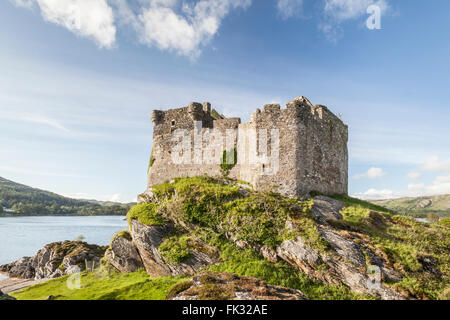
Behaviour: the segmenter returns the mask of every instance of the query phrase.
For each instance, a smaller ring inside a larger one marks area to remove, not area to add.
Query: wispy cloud
[[[438,176],[430,184],[420,183],[414,183],[408,184],[406,190],[398,190],[382,189],[380,190],[372,188],[366,191],[361,193],[357,193],[352,196],[362,199],[369,199],[373,200],[378,199],[385,199],[405,197],[411,197],[428,196],[444,194],[450,194],[450,176]]]
[[[359,174],[354,175],[353,178],[356,179],[366,178],[371,179],[377,179],[386,176],[386,174],[383,169],[374,167],[371,167],[367,172]]]
[[[415,180],[420,178],[421,177],[421,173],[416,171],[411,171],[413,172],[409,172],[407,175],[408,178]]]
[[[450,173],[450,161],[441,161],[439,157],[437,156],[432,156],[428,158],[427,158],[423,165],[418,168],[419,170],[424,171],[439,172],[446,173]]]
[[[287,19],[298,16],[302,13],[303,5],[303,0],[277,0],[277,9],[278,13],[282,19]]]
[[[43,176],[52,177],[74,178],[80,178],[81,176],[77,174],[63,173],[48,172],[37,170],[32,170],[25,168],[14,167],[8,166],[0,166],[0,172],[7,172],[24,174],[31,175]]]
[[[324,18],[323,22],[319,24],[319,28],[324,34],[329,41],[336,43],[339,39],[343,37],[343,31],[341,24],[346,21],[359,19],[367,14],[367,10],[371,5],[375,5],[379,7],[382,13],[386,13],[389,7],[388,0],[325,0],[324,10],[323,8]]]
[[[367,8],[371,5],[375,5],[379,6],[382,12],[385,12],[388,7],[387,0],[325,0],[324,12],[328,16],[332,18],[337,22],[341,22],[352,19],[357,19],[366,14]]]
[[[57,121],[50,118],[45,117],[41,115],[28,113],[16,113],[0,112],[0,119],[12,121],[19,121],[23,122],[34,123],[43,125],[58,129],[58,130],[66,132],[70,132],[70,130],[63,125]]]
[[[35,0],[8,0],[11,2],[16,6],[19,7],[31,9],[33,7],[34,3]]]
[[[407,176],[411,179],[417,180],[421,178],[421,172],[425,171],[432,172],[437,172],[441,175],[436,176],[432,182],[427,184],[422,182],[415,182],[407,185],[406,189],[402,190],[377,189],[371,188],[364,192],[354,194],[354,196],[363,199],[382,199],[389,198],[410,197],[427,196],[443,194],[450,194],[450,161],[442,161],[436,156],[431,156],[425,160],[423,164],[419,166],[416,170],[410,172]]]

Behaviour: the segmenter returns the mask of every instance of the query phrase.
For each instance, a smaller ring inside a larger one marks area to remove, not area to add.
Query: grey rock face
[[[134,245],[135,245],[141,258],[147,273],[151,276],[186,275],[193,275],[202,268],[216,262],[217,256],[214,249],[198,239],[198,246],[205,248],[210,247],[209,250],[191,250],[191,254],[190,258],[183,262],[178,264],[173,264],[165,261],[159,252],[158,248],[170,232],[174,230],[174,227],[171,223],[163,226],[147,226],[133,219],[131,233]]]
[[[4,265],[0,266],[0,271],[4,272],[9,274],[10,277],[19,278],[32,279],[35,275],[35,271],[32,265],[33,258],[29,257],[23,257],[18,260],[14,262]]]
[[[323,222],[328,219],[334,219],[341,220],[342,216],[339,211],[344,207],[343,203],[337,200],[324,196],[315,196],[314,199],[314,203],[312,209],[312,213],[315,218]]]
[[[169,300],[306,300],[307,298],[301,291],[277,286],[268,285],[265,281],[252,277],[240,277],[234,274],[205,271],[194,277],[189,281],[179,284],[172,289],[167,298]]]
[[[320,229],[322,236],[330,245],[330,249],[325,252],[321,252],[308,246],[304,240],[300,237],[295,240],[287,240],[277,247],[277,253],[279,257],[294,266],[298,268],[313,278],[332,285],[336,285],[343,284],[347,286],[353,291],[359,293],[377,296],[382,299],[394,300],[399,299],[405,299],[402,295],[387,287],[382,282],[382,277],[384,273],[391,273],[392,271],[382,266],[376,266],[380,272],[380,277],[378,282],[374,282],[372,277],[369,276],[364,255],[361,248],[355,241],[348,239],[337,233],[330,230]]]
[[[112,241],[110,246],[105,253],[105,258],[117,271],[122,272],[134,272],[139,269],[144,267],[142,260],[138,253],[137,249],[132,241],[123,237],[115,237]]]
[[[98,265],[101,257],[102,257],[106,248],[95,245],[88,244],[84,242],[76,241],[66,241],[62,242],[57,242],[48,244],[43,248],[33,257],[24,257],[12,263],[6,265],[0,266],[0,270],[7,273],[12,277],[28,279],[35,279],[54,278],[73,273],[79,272],[86,269],[86,262],[96,263]]]

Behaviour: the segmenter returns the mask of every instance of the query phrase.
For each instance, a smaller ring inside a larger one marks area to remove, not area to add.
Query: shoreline
[[[3,293],[8,294],[21,290],[34,285],[48,281],[49,279],[38,279],[40,280],[32,279],[28,279],[12,278],[0,279],[0,289]]]

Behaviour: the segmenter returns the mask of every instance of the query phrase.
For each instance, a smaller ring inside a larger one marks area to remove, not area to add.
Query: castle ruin
[[[348,127],[326,107],[321,105],[313,105],[304,97],[299,97],[286,104],[286,108],[282,109],[279,104],[269,104],[253,112],[249,121],[242,124],[240,118],[226,118],[217,114],[208,103],[191,103],[186,107],[164,111],[154,110],[152,114],[153,130],[153,148],[148,173],[148,189],[176,177],[190,177],[203,175],[218,176],[224,174],[219,162],[212,163],[195,161],[196,154],[201,156],[208,152],[222,160],[222,153],[209,149],[205,145],[209,133],[212,129],[224,135],[216,137],[227,151],[234,147],[238,162],[227,173],[230,178],[242,180],[251,184],[257,190],[270,186],[274,187],[282,194],[292,197],[300,197],[312,191],[316,191],[326,194],[347,194],[348,188]],[[181,132],[188,136],[188,148],[180,151],[194,161],[185,163],[174,163],[172,153],[177,142],[173,137],[174,133]],[[252,163],[238,160],[250,158],[252,151],[258,156],[265,153],[265,157],[258,157],[267,160],[269,156],[277,156],[277,170],[271,174],[269,169],[270,163],[262,161]],[[244,138],[240,132],[255,131],[257,144],[261,142],[260,135],[267,141],[262,148],[257,145],[252,147],[248,136]],[[232,139],[224,139],[232,131],[237,132]],[[195,140],[203,136],[199,146],[195,144]],[[240,139],[248,143],[237,146]],[[275,137],[278,143],[275,149]]]

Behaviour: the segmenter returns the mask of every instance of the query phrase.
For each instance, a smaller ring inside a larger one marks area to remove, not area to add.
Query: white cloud
[[[385,12],[388,7],[387,0],[326,0],[324,10],[326,14],[332,17],[338,21],[343,21],[351,19],[355,19],[360,17],[366,13],[367,8],[371,5],[375,5],[380,6],[381,12]]]
[[[281,18],[286,19],[294,17],[300,14],[302,10],[303,4],[303,0],[277,0],[277,8],[278,12],[281,17]]]
[[[100,48],[110,48],[114,46],[116,35],[116,27],[114,21],[114,14],[112,9],[105,0],[13,0],[10,1],[18,7],[31,8],[36,4],[39,6],[42,17],[47,21],[62,26],[66,28],[78,36],[89,38],[95,41]]]
[[[223,19],[227,16],[232,9],[241,8],[245,9],[251,4],[251,0],[200,0],[194,5],[183,4],[181,12],[177,12],[175,6],[176,2],[172,1],[151,0],[150,5],[142,9],[134,25],[139,34],[141,42],[150,46],[155,46],[162,50],[174,51],[176,53],[194,58],[200,54],[201,47],[209,43],[217,32]]]
[[[86,37],[93,39],[100,47],[111,48],[115,42],[116,28],[114,24],[114,17],[112,9],[105,0],[36,0],[41,10],[42,15],[45,20],[62,26],[79,36]]]
[[[420,178],[421,177],[421,173],[416,171],[411,171],[413,172],[409,172],[407,175],[408,178],[415,180]]]
[[[411,197],[428,196],[444,194],[450,194],[450,175],[448,176],[438,176],[431,184],[427,185],[423,183],[412,183],[408,185],[406,190],[399,190],[395,191],[387,189],[379,190],[373,188],[361,193],[357,193],[352,196],[362,199],[371,199],[369,200],[384,199],[407,197]]]
[[[32,8],[34,4],[34,0],[8,0],[11,2],[16,6],[19,7],[31,9]]]
[[[342,37],[343,33],[342,29],[340,25],[343,22],[348,20],[359,19],[367,14],[367,8],[372,5],[376,5],[380,7],[382,14],[386,12],[389,8],[388,0],[325,0],[324,13],[325,17],[325,21],[319,25],[319,29],[324,33],[326,38],[332,42],[337,42]]]
[[[426,159],[424,163],[424,164],[418,169],[422,171],[441,172],[446,173],[450,173],[450,161],[445,162],[441,161],[439,157],[437,156],[432,156],[427,159]]]
[[[386,199],[395,197],[395,195],[393,191],[388,189],[377,190],[377,189],[372,188],[362,193],[358,193],[351,195],[353,196],[360,199],[365,199],[365,200],[369,199],[371,200],[382,199]]]
[[[375,179],[381,178],[385,176],[387,174],[381,168],[371,167],[366,173],[358,174],[354,175],[353,178],[356,179],[364,178]]]

